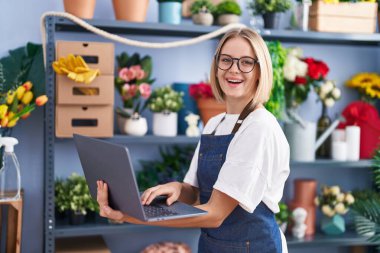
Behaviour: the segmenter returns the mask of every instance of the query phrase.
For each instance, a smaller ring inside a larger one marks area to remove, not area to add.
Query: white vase
[[[124,131],[126,134],[134,136],[143,136],[147,133],[148,129],[147,121],[146,118],[139,116],[138,117],[134,117],[128,118],[125,120]]]
[[[153,134],[157,136],[175,136],[177,135],[178,115],[177,113],[171,112],[167,113],[162,112],[160,113],[153,113]]]
[[[117,123],[119,130],[121,134],[127,134],[124,129],[125,129],[126,120],[129,118],[123,117],[121,115],[117,114]],[[130,115],[134,114],[133,113],[133,109],[131,108],[123,108],[121,109]]]
[[[295,123],[285,123],[284,128],[284,132],[286,136],[290,146],[290,156],[291,160],[296,161],[315,161],[315,150],[316,132],[317,130],[316,123],[312,122],[304,121],[305,127],[303,127],[299,124]]]

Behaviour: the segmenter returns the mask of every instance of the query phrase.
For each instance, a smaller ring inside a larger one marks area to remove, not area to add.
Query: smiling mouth
[[[243,80],[237,79],[226,79],[227,82],[229,86],[235,87],[241,85],[239,84],[243,83]]]

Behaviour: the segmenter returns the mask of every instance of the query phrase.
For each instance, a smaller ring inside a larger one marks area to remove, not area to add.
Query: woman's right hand
[[[181,183],[177,182],[170,182],[170,183],[154,186],[156,187],[149,188],[145,190],[141,197],[141,201],[143,205],[148,205],[158,196],[163,195],[167,195],[167,199],[166,201],[167,205],[170,205],[176,201],[177,201],[181,193],[182,185]]]

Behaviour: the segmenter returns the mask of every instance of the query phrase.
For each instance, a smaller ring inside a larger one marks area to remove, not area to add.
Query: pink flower
[[[141,71],[137,72],[137,78],[136,76],[137,80],[141,80],[141,79],[145,78],[145,71],[143,70],[139,70]]]
[[[128,71],[127,74],[127,78],[128,76],[129,81],[134,80],[136,78],[136,74],[137,74],[136,70],[131,67]]]
[[[127,74],[128,72],[128,68],[122,68],[119,72],[119,77],[125,81],[127,82],[130,81],[130,80]]]
[[[151,93],[151,89],[150,85],[146,83],[142,83],[141,85],[140,83],[139,89],[141,96],[146,99],[150,97]]]
[[[133,97],[136,95],[136,94],[138,90],[138,86],[134,84],[132,85],[131,85],[129,90],[128,92],[132,98]]]
[[[130,91],[130,87],[132,87],[127,83],[125,83],[122,88],[122,95],[121,93],[123,100],[128,100],[132,98],[132,97],[129,92]]]
[[[143,79],[145,76],[145,72],[141,67],[140,65],[134,65],[130,67],[131,68],[129,69],[134,71],[136,75],[135,76],[136,79],[139,80]]]

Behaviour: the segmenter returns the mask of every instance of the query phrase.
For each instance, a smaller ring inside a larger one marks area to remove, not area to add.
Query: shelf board
[[[106,219],[102,219],[96,223],[88,223],[81,225],[68,225],[67,223],[57,220],[54,232],[55,238],[62,238],[84,236],[105,235],[112,234],[143,233],[147,231],[151,232],[153,231],[174,230],[180,228],[166,228],[154,226],[149,226],[129,224],[109,224]],[[286,234],[288,247],[303,247],[326,246],[341,246],[364,245],[376,245],[366,240],[369,238],[359,236],[353,231],[349,231],[341,235],[334,236],[318,233],[313,236],[308,236],[302,239],[298,239]]]
[[[327,235],[320,233],[318,233],[313,236],[307,236],[302,239],[298,239],[294,237],[290,236],[286,236],[287,240],[288,247],[302,247],[335,246],[339,247],[344,246],[358,246],[379,245],[375,243],[369,242],[367,237],[359,236],[356,232],[352,231],[348,231],[341,235]]]
[[[291,167],[308,168],[331,168],[333,167],[338,169],[341,168],[371,168],[372,166],[372,160],[368,159],[369,160],[349,161],[337,161],[329,159],[317,159],[317,160],[310,162],[299,162],[291,161],[290,165]]]
[[[180,135],[173,137],[168,137],[149,135],[139,137],[139,136],[117,135],[116,134],[113,138],[107,139],[106,140],[114,143],[127,145],[130,144],[153,144],[151,145],[158,144],[185,144],[194,145],[198,143],[199,139],[199,137],[188,137],[184,135]]]
[[[90,20],[85,20],[90,24],[108,32],[116,34],[127,34],[153,36],[166,36],[189,37],[194,37],[210,33],[222,27],[219,26],[206,26],[196,25],[189,23],[178,25],[174,25],[159,23],[148,23],[146,22],[140,23],[112,20],[99,20],[94,19]],[[262,30],[260,32],[263,38],[268,41],[279,40],[283,42],[303,43],[324,44],[347,45],[353,45],[376,46],[380,45],[380,34],[361,34],[341,33],[307,32],[295,30]],[[55,27],[56,31],[63,32],[90,32],[75,24],[71,21],[61,17],[55,17]]]

